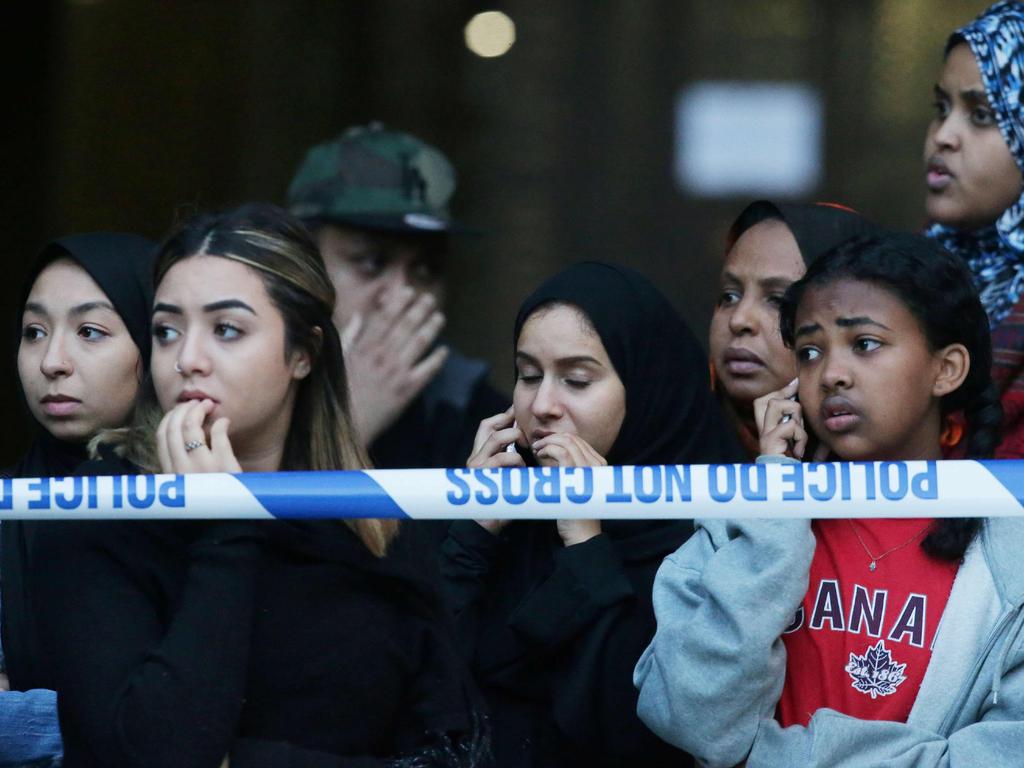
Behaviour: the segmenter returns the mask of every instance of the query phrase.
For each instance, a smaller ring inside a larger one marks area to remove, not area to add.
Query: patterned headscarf
[[[954,32],[947,41],[946,54],[958,43],[966,42],[976,58],[989,103],[995,114],[999,130],[1018,167],[1024,172],[1024,117],[1021,100],[1024,83],[1024,2],[1004,1],[992,5],[975,20]],[[993,329],[1007,316],[1024,292],[1024,190],[1021,195],[991,226],[967,232],[939,224],[932,225],[926,233],[966,260]]]

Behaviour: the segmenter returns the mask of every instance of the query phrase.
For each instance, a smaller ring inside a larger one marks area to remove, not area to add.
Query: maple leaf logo
[[[845,668],[853,681],[852,685],[856,690],[870,695],[873,700],[879,696],[887,696],[893,694],[897,688],[906,678],[904,671],[907,665],[894,663],[890,651],[885,648],[883,640],[879,640],[875,645],[868,648],[862,657],[851,652],[849,662]]]

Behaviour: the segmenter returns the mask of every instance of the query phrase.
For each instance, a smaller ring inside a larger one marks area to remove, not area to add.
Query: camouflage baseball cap
[[[289,186],[287,194],[289,211],[300,218],[333,221],[363,228],[400,232],[450,232],[464,230],[450,219],[448,203],[456,187],[455,169],[441,151],[409,134],[388,129],[378,122],[349,128],[339,136],[310,149]]]

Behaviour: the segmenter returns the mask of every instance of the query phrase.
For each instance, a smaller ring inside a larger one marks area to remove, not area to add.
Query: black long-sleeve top
[[[633,668],[655,632],[651,594],[654,576],[664,556],[678,548],[692,530],[688,520],[676,523],[604,521],[604,533],[580,544],[564,547],[553,523],[513,522],[497,537],[473,522],[454,522],[442,547],[441,566],[450,605],[455,614],[463,650],[492,712],[495,763],[503,767],[583,765],[596,766],[690,766],[690,758],[659,740],[636,717],[637,692],[632,683]]]
[[[67,766],[136,766],[148,768],[217,768],[229,753],[232,768],[370,768],[416,753],[428,766],[440,738],[451,736],[465,749],[447,752],[472,763],[473,708],[462,665],[421,584],[401,574],[400,564],[374,558],[341,522],[52,522],[41,525],[34,554],[39,631],[55,670]],[[107,466],[96,473],[116,473],[125,469]]]

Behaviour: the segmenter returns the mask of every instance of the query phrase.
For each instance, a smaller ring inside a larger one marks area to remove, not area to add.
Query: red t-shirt
[[[806,725],[816,710],[826,707],[860,719],[906,722],[930,659],[935,634],[947,602],[959,563],[929,558],[919,546],[931,521],[922,519],[892,520],[816,520],[811,526],[818,542],[811,566],[809,588],[793,623],[783,636],[787,654],[786,678],[776,717],[783,726]],[[870,563],[892,547],[900,547],[876,561],[876,570],[870,571]]]

